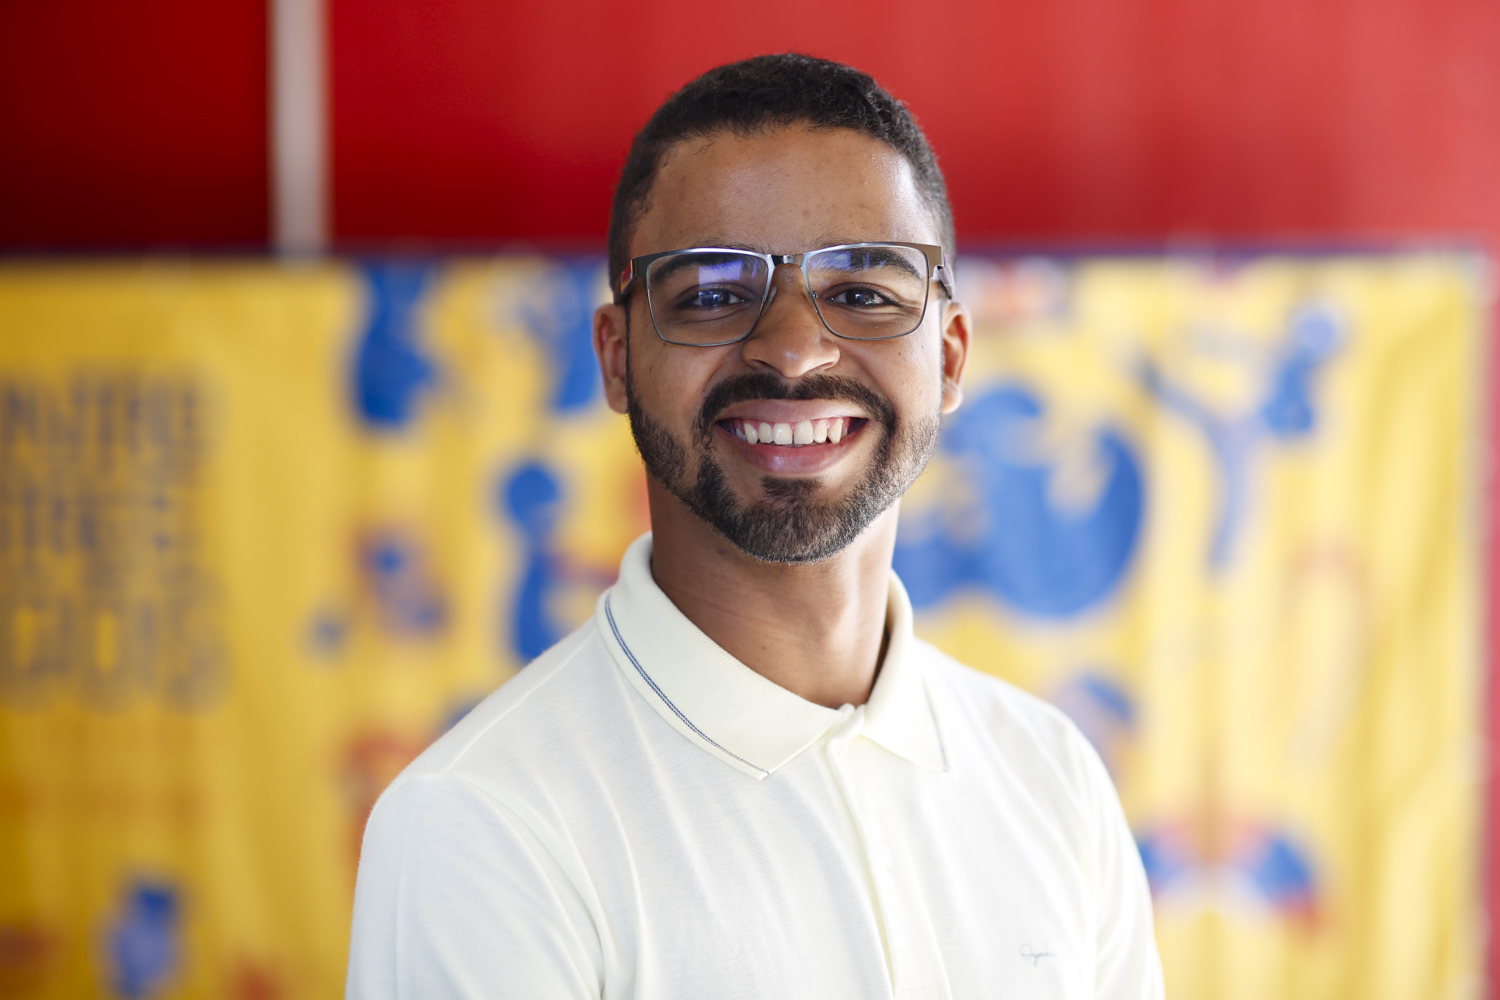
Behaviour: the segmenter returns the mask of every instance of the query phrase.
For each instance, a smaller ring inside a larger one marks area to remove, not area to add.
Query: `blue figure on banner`
[[[1313,399],[1314,376],[1338,350],[1346,336],[1340,316],[1327,306],[1311,305],[1295,311],[1289,321],[1286,336],[1271,359],[1259,402],[1251,412],[1234,416],[1221,415],[1182,386],[1171,383],[1152,358],[1141,361],[1136,375],[1143,386],[1166,408],[1187,420],[1203,434],[1214,457],[1220,483],[1220,505],[1209,553],[1209,565],[1216,570],[1227,566],[1246,516],[1254,451],[1268,437],[1285,443],[1310,436],[1316,430],[1316,412]]]
[[[324,608],[315,612],[310,618],[307,633],[310,648],[314,653],[327,655],[338,652],[342,649],[350,634],[350,624],[346,616],[331,608]]]
[[[352,376],[352,392],[355,409],[367,426],[381,431],[399,431],[415,417],[421,394],[436,384],[437,366],[421,349],[417,324],[420,304],[433,270],[429,265],[389,262],[367,263],[362,269],[367,289],[367,314],[356,344]]]
[[[1120,780],[1124,753],[1136,732],[1137,704],[1123,684],[1100,671],[1085,670],[1074,674],[1049,694],[1048,700],[1069,716],[1097,751],[1110,774],[1116,781]]]
[[[592,347],[592,316],[600,281],[600,262],[594,258],[557,261],[548,279],[538,284],[539,295],[523,304],[519,313],[527,329],[547,352],[554,379],[549,405],[552,412],[561,414],[574,412],[587,407],[601,393],[602,381]]]
[[[1018,610],[1043,618],[1066,618],[1104,601],[1120,583],[1136,546],[1142,521],[1144,488],[1140,463],[1128,442],[1112,428],[1100,428],[1093,433],[1094,461],[1103,472],[1097,493],[1082,507],[1058,503],[1051,488],[1058,467],[1039,449],[1038,430],[1046,412],[1043,401],[1026,388],[1002,384],[962,407],[941,434],[940,447],[964,472],[973,490],[973,501],[960,508],[942,509],[904,523],[893,562],[917,609],[932,606],[962,587],[984,589]]]
[[[426,547],[413,532],[393,526],[385,526],[364,532],[360,538],[358,555],[361,582],[372,603],[378,622],[389,634],[412,637],[429,637],[441,633],[447,623],[447,606],[428,562]]]
[[[118,996],[131,1000],[150,997],[161,992],[178,968],[180,961],[180,908],[176,888],[166,883],[141,880],[127,886],[119,910],[106,932],[106,953],[112,987]]]
[[[1163,901],[1182,896],[1213,907],[1241,905],[1242,900],[1255,900],[1273,914],[1309,928],[1318,924],[1321,909],[1318,873],[1310,854],[1287,832],[1262,823],[1220,821],[1214,824],[1217,831],[1212,836],[1191,821],[1171,824],[1149,831],[1138,838],[1138,849],[1154,896]]]
[[[524,547],[522,574],[511,612],[511,632],[514,651],[522,664],[529,663],[564,636],[568,630],[555,619],[549,608],[549,597],[561,582],[561,567],[552,550],[552,539],[559,520],[563,491],[557,476],[543,464],[533,461],[521,465],[506,478],[498,498],[502,512],[515,524]]]

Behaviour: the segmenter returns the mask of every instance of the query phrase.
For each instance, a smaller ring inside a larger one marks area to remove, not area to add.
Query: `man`
[[[616,195],[609,249],[615,301],[597,311],[594,341],[610,406],[627,415],[647,471],[653,533],[635,542],[590,622],[531,664],[422,755],[386,792],[369,820],[359,874],[349,978],[350,997],[1154,998],[1162,991],[1145,879],[1113,790],[1096,755],[1060,713],[1006,685],[955,663],[912,636],[910,603],[890,570],[900,498],[931,455],[941,415],[958,407],[971,320],[953,297],[953,234],[943,182],[926,141],[905,108],[854,69],[801,56],[771,56],[715,69],[668,99],[636,138]]]

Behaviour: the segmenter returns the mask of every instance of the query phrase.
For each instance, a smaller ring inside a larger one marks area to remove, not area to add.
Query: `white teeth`
[[[751,444],[770,444],[799,447],[813,444],[838,443],[844,435],[847,418],[824,418],[826,419],[773,423],[746,420],[732,422],[731,427],[736,435]]]

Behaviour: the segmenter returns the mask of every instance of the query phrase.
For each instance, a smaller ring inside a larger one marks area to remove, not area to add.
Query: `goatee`
[[[816,562],[840,552],[901,497],[924,468],[935,446],[940,421],[937,413],[903,424],[888,400],[853,379],[815,374],[790,382],[770,373],[749,373],[730,377],[714,386],[706,396],[692,430],[700,454],[694,469],[687,446],[645,412],[635,391],[627,360],[627,410],[634,439],[648,473],[713,529],[746,554],[763,561],[792,564]],[[856,404],[871,417],[863,432],[881,431],[871,466],[845,498],[834,500],[816,499],[822,483],[816,478],[762,477],[762,498],[751,503],[736,496],[715,456],[714,418],[726,408],[740,401],[759,400],[842,400]]]

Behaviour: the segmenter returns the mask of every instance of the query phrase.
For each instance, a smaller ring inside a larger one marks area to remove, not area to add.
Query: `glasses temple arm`
[[[933,275],[939,282],[947,296],[952,301],[955,297],[955,289],[950,266],[945,262],[934,266]]]

